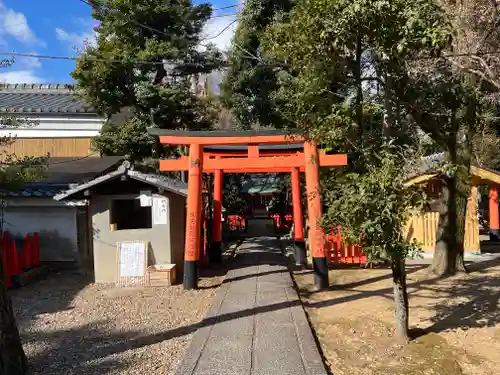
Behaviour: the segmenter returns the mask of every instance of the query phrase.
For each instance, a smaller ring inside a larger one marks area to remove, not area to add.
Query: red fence
[[[361,247],[357,245],[347,244],[343,244],[342,231],[340,226],[330,233],[324,236],[326,253],[329,264],[367,264],[367,256],[363,252]],[[290,229],[293,222],[293,216],[289,214],[285,215],[282,221],[280,215],[271,215],[277,229]],[[233,215],[228,215],[227,218],[228,224],[231,230],[245,229],[245,220],[243,216]]]
[[[237,215],[228,215],[227,217],[227,221],[228,225],[231,230],[244,230],[246,225],[245,223],[245,219],[243,216]]]
[[[284,215],[284,220],[282,220],[280,215],[276,214],[270,216],[273,220],[275,224],[276,228],[281,230],[284,229],[290,229],[292,224],[293,218],[291,214]]]
[[[1,246],[2,252],[2,261],[4,272],[5,282],[8,288],[9,288],[17,284],[18,278],[24,273],[40,265],[39,240],[38,233],[34,233],[33,236],[27,233],[21,252],[18,251],[15,239],[10,240],[9,237],[8,232],[4,232],[2,236]]]
[[[327,253],[327,259],[330,264],[367,264],[367,256],[363,252],[361,246],[349,244],[344,244],[341,231],[342,227],[338,226],[336,230],[324,236],[325,242],[325,250]]]

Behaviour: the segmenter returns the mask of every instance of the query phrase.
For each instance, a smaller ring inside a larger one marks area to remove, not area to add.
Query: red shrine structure
[[[244,131],[240,132],[230,131],[187,131],[156,129],[149,129],[149,134],[159,137],[160,143],[167,145],[189,145],[189,155],[178,159],[160,160],[160,171],[188,171],[188,186],[185,251],[184,256],[184,289],[192,289],[197,287],[197,269],[200,258],[200,250],[202,219],[202,173],[210,173],[214,174],[214,185],[213,204],[214,216],[212,232],[213,241],[208,251],[209,262],[220,262],[222,233],[221,213],[223,186],[223,173],[258,173],[287,172],[291,173],[292,181],[294,236],[297,263],[305,265],[305,237],[300,195],[300,173],[305,173],[309,229],[308,235],[310,251],[312,255],[315,285],[318,290],[328,287],[328,265],[323,240],[323,232],[320,225],[322,210],[319,189],[319,167],[326,166],[330,167],[347,165],[347,155],[329,155],[319,149],[315,142],[307,141],[297,132],[287,132],[274,130]],[[297,145],[298,147],[282,147],[285,145]]]

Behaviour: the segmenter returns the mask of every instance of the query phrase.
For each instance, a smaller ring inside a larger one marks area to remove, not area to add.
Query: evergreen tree
[[[232,49],[229,54],[229,66],[221,86],[221,94],[223,102],[231,111],[236,126],[247,129],[257,126],[262,127],[284,127],[288,122],[279,111],[276,93],[279,88],[278,77],[278,70],[271,64],[263,64],[261,60],[260,40],[267,27],[276,21],[285,18],[293,6],[295,0],[273,0],[269,1],[257,0],[249,0],[245,4],[233,41]]]
[[[200,129],[209,128],[215,120],[214,112],[209,110],[209,101],[197,95],[194,86],[199,75],[209,72],[219,66],[221,55],[213,45],[202,46],[201,31],[211,14],[211,7],[207,4],[194,5],[188,0],[116,0],[102,1],[92,0],[93,16],[100,24],[96,27],[97,39],[95,46],[88,43],[71,75],[77,82],[77,92],[100,113],[110,118],[94,142],[95,149],[104,154],[114,154],[125,155],[132,159],[141,159],[152,156],[158,157],[164,155],[166,151],[154,138],[148,135],[146,129],[152,127],[171,129]],[[124,124],[117,123],[115,114],[126,112]]]

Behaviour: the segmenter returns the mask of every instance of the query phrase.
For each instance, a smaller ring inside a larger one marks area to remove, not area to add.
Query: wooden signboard
[[[143,286],[147,285],[148,281],[146,270],[148,266],[148,241],[129,241],[125,242],[121,242],[117,243],[117,266],[118,280],[117,284],[120,286],[129,286],[133,285],[138,286]]]

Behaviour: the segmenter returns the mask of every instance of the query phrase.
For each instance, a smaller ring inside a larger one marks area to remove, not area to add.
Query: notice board
[[[148,251],[149,245],[148,241],[128,241],[117,243],[117,261],[118,285],[122,286],[133,285],[147,285],[147,275],[146,271],[148,264]]]

